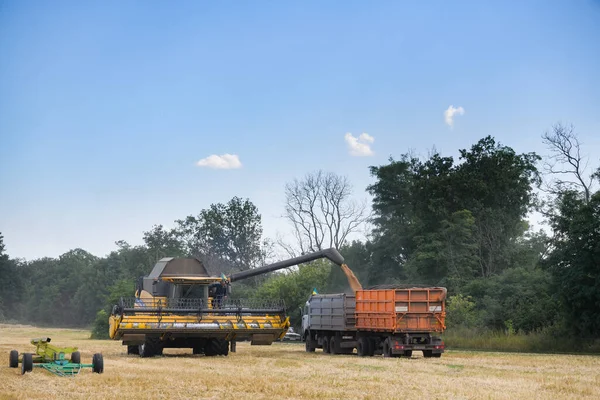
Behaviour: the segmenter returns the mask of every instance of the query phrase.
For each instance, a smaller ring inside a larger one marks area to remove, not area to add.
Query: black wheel
[[[22,362],[21,373],[24,374],[27,372],[31,372],[33,368],[33,357],[31,353],[24,353]]]
[[[324,336],[323,339],[323,352],[327,354],[329,354],[331,350],[330,349],[330,342],[328,337],[326,336]]]
[[[204,354],[207,356],[228,355],[228,350],[229,342],[223,339],[210,339],[205,343]]]
[[[358,356],[359,356],[363,357],[368,355],[369,346],[368,341],[368,339],[363,337],[358,338],[357,350]]]
[[[11,350],[9,357],[9,367],[12,368],[17,368],[18,366],[18,351],[16,350]]]
[[[139,355],[143,358],[151,357],[162,354],[162,345],[159,338],[151,337],[146,337],[144,343],[138,346]]]
[[[368,356],[373,356],[375,352],[376,343],[375,339],[371,338],[369,338],[368,341]]]
[[[139,346],[137,345],[127,345],[127,354],[130,355],[139,355]]]
[[[195,346],[194,348],[193,346],[193,353],[194,355],[203,354],[203,348],[199,346]]]
[[[315,351],[314,340],[313,342],[312,337],[310,334],[306,334],[305,343],[305,351],[308,352],[315,352]]]
[[[437,353],[433,354],[433,357],[437,358],[441,358],[442,353]]]
[[[97,374],[103,373],[104,368],[103,367],[103,357],[101,353],[96,353],[93,355],[92,364],[92,371],[95,373],[99,373]]]
[[[392,357],[392,349],[390,343],[388,339],[386,339],[383,344],[383,357]]]
[[[221,348],[220,355],[227,356],[229,352],[229,341],[225,340],[221,340],[220,347]]]
[[[403,355],[408,358],[412,357],[412,350],[405,350]]]
[[[423,354],[424,358],[431,358],[432,356],[432,350],[423,350]]]
[[[335,335],[333,337],[332,335],[329,341],[329,347],[330,353],[335,355],[340,353],[339,348],[338,342]]]
[[[81,363],[81,359],[80,352],[76,351],[71,354],[71,363],[75,364],[79,364]]]

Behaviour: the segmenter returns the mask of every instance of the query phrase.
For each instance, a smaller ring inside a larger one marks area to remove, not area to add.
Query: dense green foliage
[[[405,154],[382,165],[369,168],[374,180],[366,189],[373,199],[373,229],[367,240],[356,240],[343,246],[340,251],[365,288],[381,284],[421,284],[446,286],[449,292],[447,306],[450,343],[463,346],[467,337],[474,343],[516,350],[541,349],[543,345],[561,340],[560,350],[573,349],[589,351],[598,347],[582,347],[583,339],[597,339],[600,329],[600,192],[587,187],[578,192],[576,186],[555,190],[545,211],[552,234],[531,231],[527,219],[528,214],[538,203],[535,193],[541,178],[538,168],[540,157],[533,153],[521,154],[487,136],[468,149],[462,149],[458,160],[435,153],[424,160]],[[175,221],[175,229],[168,230],[159,224],[143,234],[144,245],[134,246],[119,240],[115,250],[105,257],[97,257],[81,249],[74,249],[56,258],[43,258],[30,261],[11,259],[7,254],[0,234],[0,319],[59,326],[93,326],[93,337],[106,337],[107,319],[111,306],[122,296],[132,296],[136,278],[148,273],[155,262],[162,257],[194,255],[203,260],[212,274],[255,268],[265,263],[269,247],[262,235],[261,215],[251,201],[235,197],[226,204],[214,204],[197,214]],[[234,283],[233,296],[239,298],[275,298],[284,300],[293,325],[299,328],[302,306],[315,287],[320,293],[350,291],[341,269],[321,260],[295,268]],[[527,339],[501,339],[522,335]]]

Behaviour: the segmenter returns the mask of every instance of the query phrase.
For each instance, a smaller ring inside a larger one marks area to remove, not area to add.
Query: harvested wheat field
[[[225,357],[207,357],[191,354],[191,349],[167,349],[164,356],[148,359],[126,355],[126,349],[120,342],[89,340],[89,331],[42,329],[26,326],[0,325],[0,350],[3,360],[0,369],[0,399],[71,398],[180,398],[190,399],[194,398],[315,399],[386,399],[415,398],[439,399],[600,398],[600,358],[592,356],[516,354],[449,351],[439,359],[425,359],[418,353],[411,359],[385,359],[381,357],[360,358],[355,355],[325,355],[319,350],[311,354],[305,353],[302,344],[275,343],[271,346],[250,346],[248,342],[238,343],[237,352]],[[8,356],[11,349],[30,352],[35,348],[28,343],[31,338],[49,336],[56,346],[79,346],[83,363],[91,363],[92,353],[103,352],[105,373],[98,375],[86,369],[74,377],[58,377],[38,368],[24,375],[17,369],[8,368]]]

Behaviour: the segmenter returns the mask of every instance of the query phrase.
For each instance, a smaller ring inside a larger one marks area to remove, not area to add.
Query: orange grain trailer
[[[424,357],[440,357],[444,350],[444,344],[439,336],[445,329],[445,302],[447,291],[444,287],[427,287],[423,288],[365,290],[356,290],[356,309],[357,351],[359,355],[366,356],[381,354],[388,357],[397,356],[411,356],[414,349],[423,351]]]

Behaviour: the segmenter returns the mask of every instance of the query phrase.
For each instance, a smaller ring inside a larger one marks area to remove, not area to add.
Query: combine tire
[[[23,356],[22,364],[21,373],[24,374],[27,372],[31,372],[33,368],[33,357],[31,353],[24,353]]]
[[[101,353],[96,353],[93,355],[92,364],[92,371],[95,373],[101,374],[103,371],[103,357]]]
[[[205,346],[204,352],[206,356],[213,356],[222,355],[227,356],[229,349],[229,341],[222,339],[209,339]]]
[[[11,350],[9,358],[9,367],[12,368],[17,368],[18,366],[18,351],[16,350]]]
[[[139,355],[143,358],[152,357],[156,355],[162,355],[162,345],[159,338],[147,337],[142,345],[139,345]]]
[[[80,364],[81,362],[80,352],[76,351],[78,352],[73,352],[71,355],[71,360],[70,362],[74,364]]]
[[[137,345],[128,345],[127,348],[127,354],[130,355],[139,355],[139,346]]]

